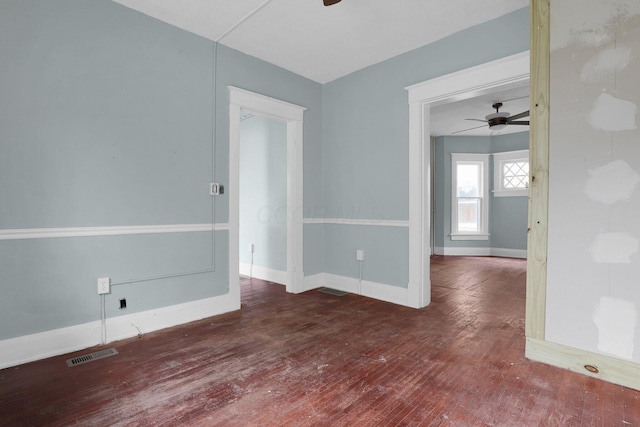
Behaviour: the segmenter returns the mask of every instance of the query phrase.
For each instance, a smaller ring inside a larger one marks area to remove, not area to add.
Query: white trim
[[[634,389],[640,390],[640,364],[597,353],[592,352],[538,339],[526,337],[525,355],[528,359],[575,372]],[[597,367],[599,373],[592,373],[585,368],[586,364]]]
[[[527,249],[519,249],[497,248],[491,248],[491,256],[501,257],[508,258],[514,258],[527,259]]]
[[[488,240],[489,218],[489,154],[451,153],[451,240]],[[477,232],[466,232],[458,230],[458,207],[457,184],[457,168],[459,164],[464,165],[480,165],[479,175],[481,197],[477,197],[481,202],[480,210],[481,230]]]
[[[252,114],[287,122],[287,279],[285,283],[287,292],[296,293],[302,292],[304,287],[303,256],[303,127],[303,116],[306,108],[232,86],[228,86],[229,94],[229,226],[229,267],[230,291],[240,302],[239,273],[239,183],[240,109],[244,110]]]
[[[453,234],[448,235],[452,241],[461,240],[465,240],[469,241],[474,240],[488,240],[490,235],[488,234],[481,233],[477,234],[472,234],[457,233]]]
[[[345,225],[368,226],[398,227],[409,227],[409,221],[405,220],[388,220],[366,219],[357,219],[335,218],[304,218],[304,224],[322,224]]]
[[[472,247],[435,247],[435,255],[456,256],[491,256],[491,248],[487,247],[480,247],[476,248]]]
[[[492,192],[494,197],[519,197],[523,196],[526,197],[530,194],[528,188],[504,189],[503,186],[503,162],[513,161],[512,162],[525,160],[529,163],[529,149],[521,150],[497,153],[493,153],[494,175],[494,189]]]
[[[305,291],[325,287],[347,292],[358,295],[358,289],[361,288],[361,295],[368,297],[395,304],[412,307],[409,303],[408,296],[408,290],[405,288],[363,280],[360,285],[357,278],[354,278],[327,273],[320,273],[314,275],[305,277]]]
[[[274,98],[233,86],[228,86],[230,100],[230,104],[238,105],[242,108],[255,115],[259,115],[270,118],[287,122],[296,121],[303,122],[303,115],[307,108]]]
[[[223,223],[207,224],[181,224],[159,225],[117,226],[87,227],[34,228],[20,229],[0,229],[0,240],[38,239],[48,238],[86,237],[143,234],[180,233],[189,232],[220,231],[229,229],[229,223]]]
[[[527,259],[527,251],[518,249],[497,248],[485,247],[476,248],[472,247],[434,247],[434,255],[457,256],[491,256],[509,258],[514,258]]]
[[[528,189],[514,189],[510,190],[493,190],[492,193],[494,197],[526,197],[530,194],[529,193]]]
[[[430,107],[469,98],[491,91],[496,88],[504,89],[524,85],[529,79],[530,72],[529,59],[529,51],[521,53],[419,83],[405,88],[408,92],[409,116],[409,279],[408,289],[409,302],[412,307],[423,307],[429,303],[431,291],[429,251],[431,214],[430,209],[430,171],[431,157],[430,150],[423,150],[430,142]]]
[[[408,103],[414,102],[435,105],[472,98],[491,91],[497,88],[504,89],[509,86],[518,87],[529,81],[530,71],[529,63],[530,59],[529,50],[520,53],[452,73],[412,85],[404,88],[409,92]]]
[[[101,344],[101,321],[95,321],[87,323],[8,339],[0,341],[0,369],[71,352]],[[229,294],[218,296],[190,302],[107,319],[107,341],[111,342],[136,336],[139,328],[142,334],[186,323],[240,309],[240,305],[231,298]]]
[[[287,278],[287,273],[288,272],[255,265],[251,266],[250,264],[244,263],[239,263],[239,271],[241,275],[246,276],[250,276],[254,278],[263,280],[275,283],[285,285]]]

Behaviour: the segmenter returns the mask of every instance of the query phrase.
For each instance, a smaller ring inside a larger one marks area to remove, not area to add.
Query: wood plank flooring
[[[0,371],[0,425],[5,426],[184,426],[640,426],[640,392],[524,359],[525,261],[512,259],[459,257],[434,257],[432,261],[433,303],[420,311],[350,294],[339,297],[316,291],[295,295],[287,294],[282,286],[255,280],[242,283],[242,310],[112,344],[120,354],[68,369],[65,360],[97,349],[56,357]]]

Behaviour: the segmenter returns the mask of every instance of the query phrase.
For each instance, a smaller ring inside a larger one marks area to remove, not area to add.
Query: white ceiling
[[[439,106],[431,110],[431,136],[454,135],[459,136],[483,136],[500,135],[528,131],[530,126],[516,125],[511,125],[499,131],[491,131],[488,126],[476,121],[464,120],[469,118],[482,119],[487,115],[496,112],[491,106],[498,101],[504,103],[499,112],[507,112],[513,115],[529,110],[529,84],[505,90],[498,90],[472,98]],[[523,122],[530,118],[523,118]],[[477,129],[466,130],[472,128]]]
[[[528,5],[530,0],[346,0],[326,8],[320,0],[112,0],[163,21],[271,63],[320,83],[328,82],[368,66],[430,43],[464,29],[493,19]]]

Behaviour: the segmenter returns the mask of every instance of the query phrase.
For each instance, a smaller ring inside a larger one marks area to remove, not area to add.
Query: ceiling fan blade
[[[468,131],[472,130],[486,127],[486,125],[482,125],[484,126],[479,126],[466,129],[450,133],[452,135]]]
[[[487,120],[477,119],[471,118],[467,118],[463,120],[473,121],[477,121],[487,123]]]
[[[528,125],[531,123],[528,121],[510,121],[509,120],[508,125]]]
[[[333,5],[340,2],[342,0],[323,0],[324,6],[328,6]]]
[[[509,121],[516,120],[525,117],[529,117],[530,113],[529,111],[526,111],[519,114],[514,115],[509,117]]]

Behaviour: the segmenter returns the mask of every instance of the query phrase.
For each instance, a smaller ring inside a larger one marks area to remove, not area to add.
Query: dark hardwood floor
[[[435,426],[640,426],[640,392],[524,359],[525,261],[499,258],[436,257],[432,259],[433,303],[420,311],[349,294],[339,297],[316,291],[295,295],[285,293],[285,287],[255,280],[242,283],[242,310],[107,345],[118,349],[119,355],[68,368],[64,360],[97,349],[56,357],[0,371],[0,426],[50,425],[55,426],[159,425],[238,426],[385,426],[408,425]]]

